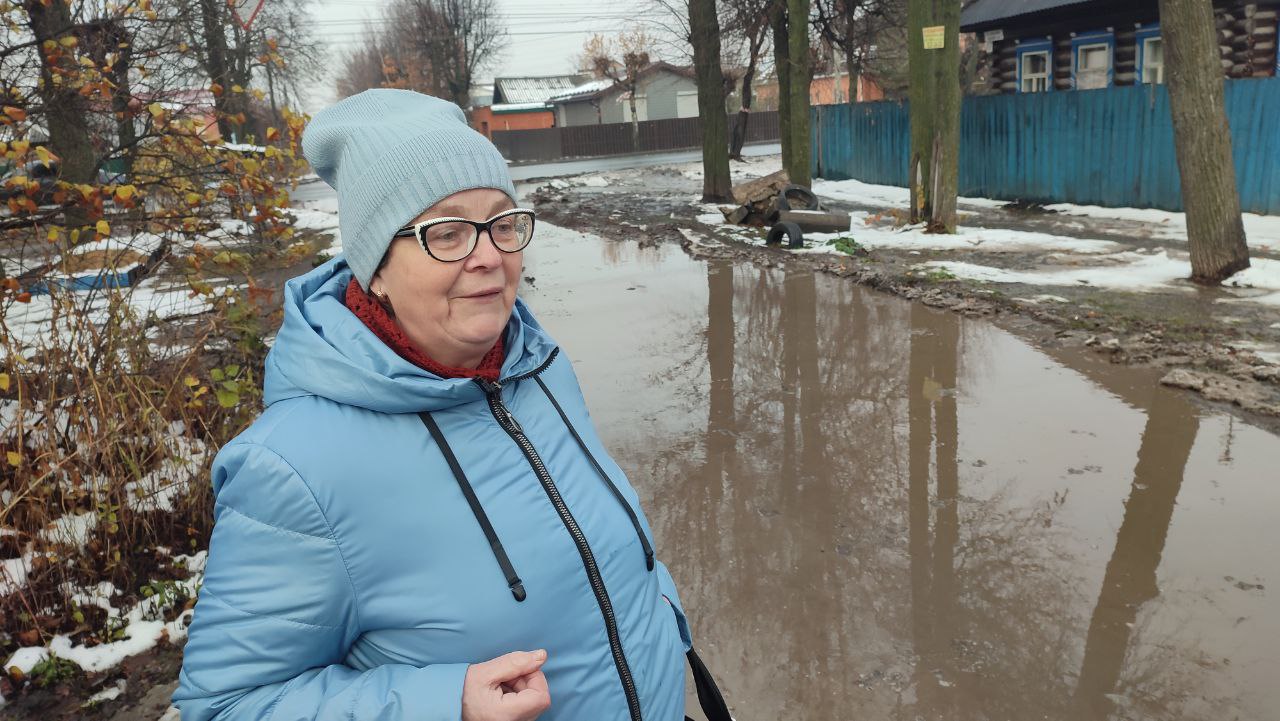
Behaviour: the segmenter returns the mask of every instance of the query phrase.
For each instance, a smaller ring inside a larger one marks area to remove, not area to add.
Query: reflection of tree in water
[[[795,271],[784,273],[710,262],[706,320],[684,336],[706,347],[705,364],[681,364],[673,381],[699,387],[693,397],[706,400],[708,425],[630,462],[642,464],[632,479],[670,496],[652,518],[664,556],[677,579],[694,625],[695,641],[718,676],[740,719],[835,719],[862,716],[905,719],[1075,718],[1078,673],[1082,698],[1108,685],[1106,650],[1081,655],[1090,592],[1079,584],[1073,559],[1059,556],[1053,505],[1027,509],[996,494],[978,502],[963,495],[957,459],[960,426],[955,394],[961,337],[959,319]],[[1171,679],[1159,671],[1140,683],[1153,690]],[[1115,553],[1143,555],[1131,550],[1122,528]],[[1104,680],[1086,688],[1088,673]]]
[[[907,375],[909,456],[907,499],[911,646],[915,656],[909,690],[893,718],[983,719],[1055,716],[1068,689],[1065,682],[1074,646],[1069,610],[1077,598],[1065,570],[1070,564],[1054,556],[1050,508],[1032,512],[1007,506],[1000,495],[981,502],[967,501],[961,492],[957,456],[960,431],[956,397],[961,322],[957,316],[916,305],[911,310],[910,355]]]
[[[1187,463],[1199,432],[1199,414],[1182,395],[1156,387],[1149,401],[1145,426],[1123,518],[1090,621],[1075,696],[1075,717],[1085,721],[1132,717],[1182,719],[1211,713],[1218,718],[1232,718],[1237,698],[1207,699],[1207,677],[1215,664],[1199,657],[1196,650],[1187,646],[1188,639],[1164,636],[1148,623],[1153,615],[1149,604],[1160,597],[1157,575]]]

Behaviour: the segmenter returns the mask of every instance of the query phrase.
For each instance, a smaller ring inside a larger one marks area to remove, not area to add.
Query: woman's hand
[[[551,702],[546,678],[541,669],[547,657],[545,649],[531,652],[514,652],[483,663],[470,665],[466,673],[462,696],[462,721],[532,721],[550,706]]]

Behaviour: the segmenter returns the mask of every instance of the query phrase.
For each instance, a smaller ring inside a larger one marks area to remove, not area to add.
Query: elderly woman
[[[386,89],[363,92],[319,113],[305,131],[302,148],[314,168],[338,193],[344,254],[285,286],[285,317],[265,370],[265,413],[219,453],[213,470],[217,520],[175,701],[184,719],[515,721],[533,719],[588,721],[675,721],[684,718],[684,658],[691,640],[673,581],[654,554],[652,536],[633,490],[593,429],[571,364],[517,296],[523,252],[534,236],[534,212],[518,208],[506,163],[489,141],[469,128],[456,105],[415,93]]]

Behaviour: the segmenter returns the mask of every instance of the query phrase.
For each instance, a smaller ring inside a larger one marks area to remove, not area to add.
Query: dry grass
[[[109,581],[120,593],[111,604],[125,609],[188,573],[177,556],[206,548],[212,517],[207,471],[215,451],[257,414],[260,383],[251,369],[260,368],[265,352],[261,339],[273,318],[250,280],[249,290],[214,289],[194,274],[187,280],[205,296],[204,309],[172,322],[137,310],[128,289],[76,293],[55,288],[49,297],[35,299],[50,308],[47,317],[17,331],[6,320],[18,317],[16,300],[0,303],[0,514],[0,659],[22,646],[41,645],[57,634],[70,635],[73,643],[91,645],[118,639],[122,628],[97,607],[76,603],[76,593]],[[165,613],[175,614],[192,601],[176,596]],[[116,255],[103,261],[94,268],[119,265]]]

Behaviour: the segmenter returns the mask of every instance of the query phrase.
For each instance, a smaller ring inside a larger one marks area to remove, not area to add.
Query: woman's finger
[[[545,690],[536,688],[528,688],[520,692],[509,694],[504,694],[501,699],[504,716],[515,721],[531,721],[536,718],[550,706],[550,696]]]
[[[486,683],[492,686],[496,686],[534,672],[538,670],[546,660],[547,655],[545,649],[529,652],[519,651],[506,654],[490,661],[479,664],[479,668]]]

